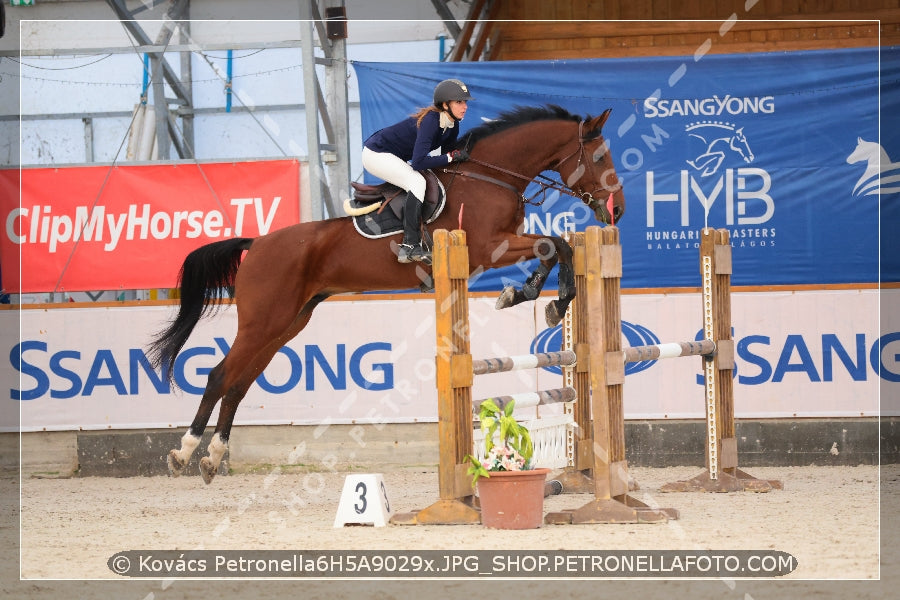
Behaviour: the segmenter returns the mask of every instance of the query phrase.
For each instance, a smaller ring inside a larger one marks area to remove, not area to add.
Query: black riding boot
[[[422,202],[411,192],[407,192],[404,208],[404,233],[402,242],[399,246],[398,257],[398,262],[407,263],[415,261],[431,264],[431,253],[422,248],[420,231],[421,223]]]

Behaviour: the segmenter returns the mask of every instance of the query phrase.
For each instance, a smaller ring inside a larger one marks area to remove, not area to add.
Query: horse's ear
[[[611,109],[606,109],[602,114],[590,120],[586,125],[585,137],[589,139],[599,136],[602,128],[611,113]]]

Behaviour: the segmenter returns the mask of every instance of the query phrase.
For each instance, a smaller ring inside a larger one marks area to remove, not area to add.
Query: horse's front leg
[[[549,326],[555,326],[561,321],[571,300],[575,297],[574,273],[572,267],[572,251],[570,246],[563,238],[555,237],[523,236],[518,240],[526,239],[532,242],[528,249],[528,254],[522,253],[521,244],[509,244],[503,258],[511,259],[513,263],[522,258],[540,257],[540,264],[526,280],[520,291],[509,285],[501,292],[496,304],[497,310],[516,305],[522,302],[535,300],[542,290],[548,275],[555,265],[559,263],[559,297],[547,305],[545,313],[546,320]]]
[[[576,295],[574,269],[572,260],[573,254],[571,247],[565,240],[560,240],[563,244],[558,250],[558,298],[548,303],[545,309],[545,319],[548,326],[553,327],[560,323],[566,314],[569,305]]]

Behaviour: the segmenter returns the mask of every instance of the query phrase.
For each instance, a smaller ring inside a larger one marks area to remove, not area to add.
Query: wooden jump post
[[[684,356],[702,356],[706,407],[706,471],[691,480],[666,484],[660,491],[766,491],[782,488],[780,481],[756,479],[737,468],[737,446],[735,434],[733,389],[734,345],[731,333],[731,248],[727,230],[703,229],[701,236],[700,268],[701,272],[704,340],[628,348],[621,348],[620,282],[622,274],[621,248],[617,228],[590,227],[583,233],[574,234],[573,244],[576,281],[579,289],[573,312],[573,328],[585,338],[587,346],[578,353],[579,361],[588,356],[593,422],[584,407],[576,408],[576,423],[584,434],[577,447],[575,467],[561,477],[565,489],[582,487],[592,479],[595,499],[577,510],[547,514],[547,523],[627,522],[660,520],[664,516],[678,518],[673,508],[652,510],[628,495],[629,485],[625,447],[623,389],[626,363]]]
[[[530,368],[550,366],[573,367],[577,352],[569,350],[529,355],[473,360],[470,350],[468,303],[468,278],[470,273],[465,231],[436,230],[434,234],[433,274],[436,300],[436,381],[438,396],[439,465],[438,470],[439,500],[419,512],[396,514],[391,522],[402,524],[463,524],[480,522],[480,512],[477,508],[466,456],[475,453],[473,441],[474,423],[474,408],[484,400],[472,401],[473,376]],[[567,386],[556,389],[531,392],[495,398],[502,406],[514,398],[520,407],[577,400],[582,404],[587,404],[589,391],[586,386],[581,389]]]
[[[656,522],[679,517],[677,509],[653,508],[630,496],[625,446],[623,386],[626,362],[699,355],[703,358],[707,420],[706,472],[688,481],[666,484],[661,491],[765,491],[781,488],[781,482],[756,479],[737,468],[737,448],[734,430],[733,384],[734,348],[731,332],[730,278],[731,252],[727,230],[703,229],[701,247],[704,340],[622,348],[620,296],[622,257],[617,227],[592,227],[572,237],[577,298],[568,309],[562,352],[473,361],[470,353],[467,284],[469,269],[465,231],[435,231],[433,275],[435,283],[437,348],[436,365],[439,417],[439,500],[420,512],[395,515],[393,522],[438,524],[479,523],[466,456],[473,453],[473,406],[471,389],[474,375],[554,365],[564,367],[564,388],[500,397],[501,404],[515,398],[519,406],[568,401],[580,438],[572,442],[571,465],[560,477],[566,492],[593,492],[594,499],[578,509],[546,514],[546,523]]]
[[[591,433],[591,414],[607,413],[606,407],[598,404],[591,406],[592,386],[596,385],[588,371],[594,357],[591,353],[592,340],[588,315],[601,310],[601,297],[586,286],[584,247],[576,251],[576,293],[582,299],[569,310],[577,310],[580,317],[572,318],[568,324],[564,349],[560,352],[498,359],[473,360],[470,352],[467,284],[469,269],[465,232],[439,230],[434,233],[433,277],[435,282],[437,355],[436,361],[439,419],[439,500],[421,511],[394,516],[394,523],[447,524],[480,522],[465,456],[473,453],[473,406],[471,387],[475,375],[525,368],[557,365],[566,369],[566,384],[563,388],[499,398],[502,404],[515,397],[519,406],[572,401],[573,419],[578,423],[582,438],[575,443],[572,469],[566,475],[565,491],[595,491],[598,501],[609,505],[608,515],[589,510],[576,514],[566,512],[564,520],[554,516],[549,522],[655,522],[678,517],[675,509],[653,509],[624,493],[615,499],[609,491],[618,489],[610,483],[621,463],[607,464],[605,455],[594,451]],[[624,459],[624,418],[620,408],[597,422],[619,422],[616,436]],[[621,265],[621,250],[617,246],[605,252],[619,256],[615,263]],[[600,399],[599,389],[595,388],[592,396]],[[612,227],[616,243],[618,232]]]
[[[576,233],[572,239],[577,296],[571,307],[573,339],[581,368],[576,386],[590,390],[590,402],[575,402],[575,420],[582,437],[576,442],[574,466],[560,478],[564,490],[592,491],[595,499],[578,509],[546,514],[546,523],[622,523],[655,522],[678,518],[678,511],[670,508],[652,508],[628,494],[629,487],[625,446],[623,391],[625,358],[621,343],[620,290],[622,258],[617,227],[590,227],[583,233]]]
[[[661,487],[662,492],[708,491],[719,492],[748,491],[767,492],[773,489],[783,489],[782,481],[758,479],[739,469],[735,421],[733,388],[734,342],[732,338],[731,291],[732,258],[728,230],[704,228],[701,233],[700,267],[702,287],[703,323],[704,338],[715,342],[715,354],[704,361],[704,379],[706,419],[706,471],[688,480],[669,483]]]

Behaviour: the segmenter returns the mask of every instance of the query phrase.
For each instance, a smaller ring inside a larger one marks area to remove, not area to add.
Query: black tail
[[[178,279],[180,291],[180,308],[176,318],[168,327],[155,336],[148,349],[148,357],[155,368],[163,367],[167,371],[170,381],[173,376],[171,367],[195,326],[202,317],[215,311],[220,306],[216,301],[224,297],[226,288],[233,286],[243,251],[249,249],[253,240],[249,238],[234,238],[208,244],[194,250],[186,258],[179,273]]]

